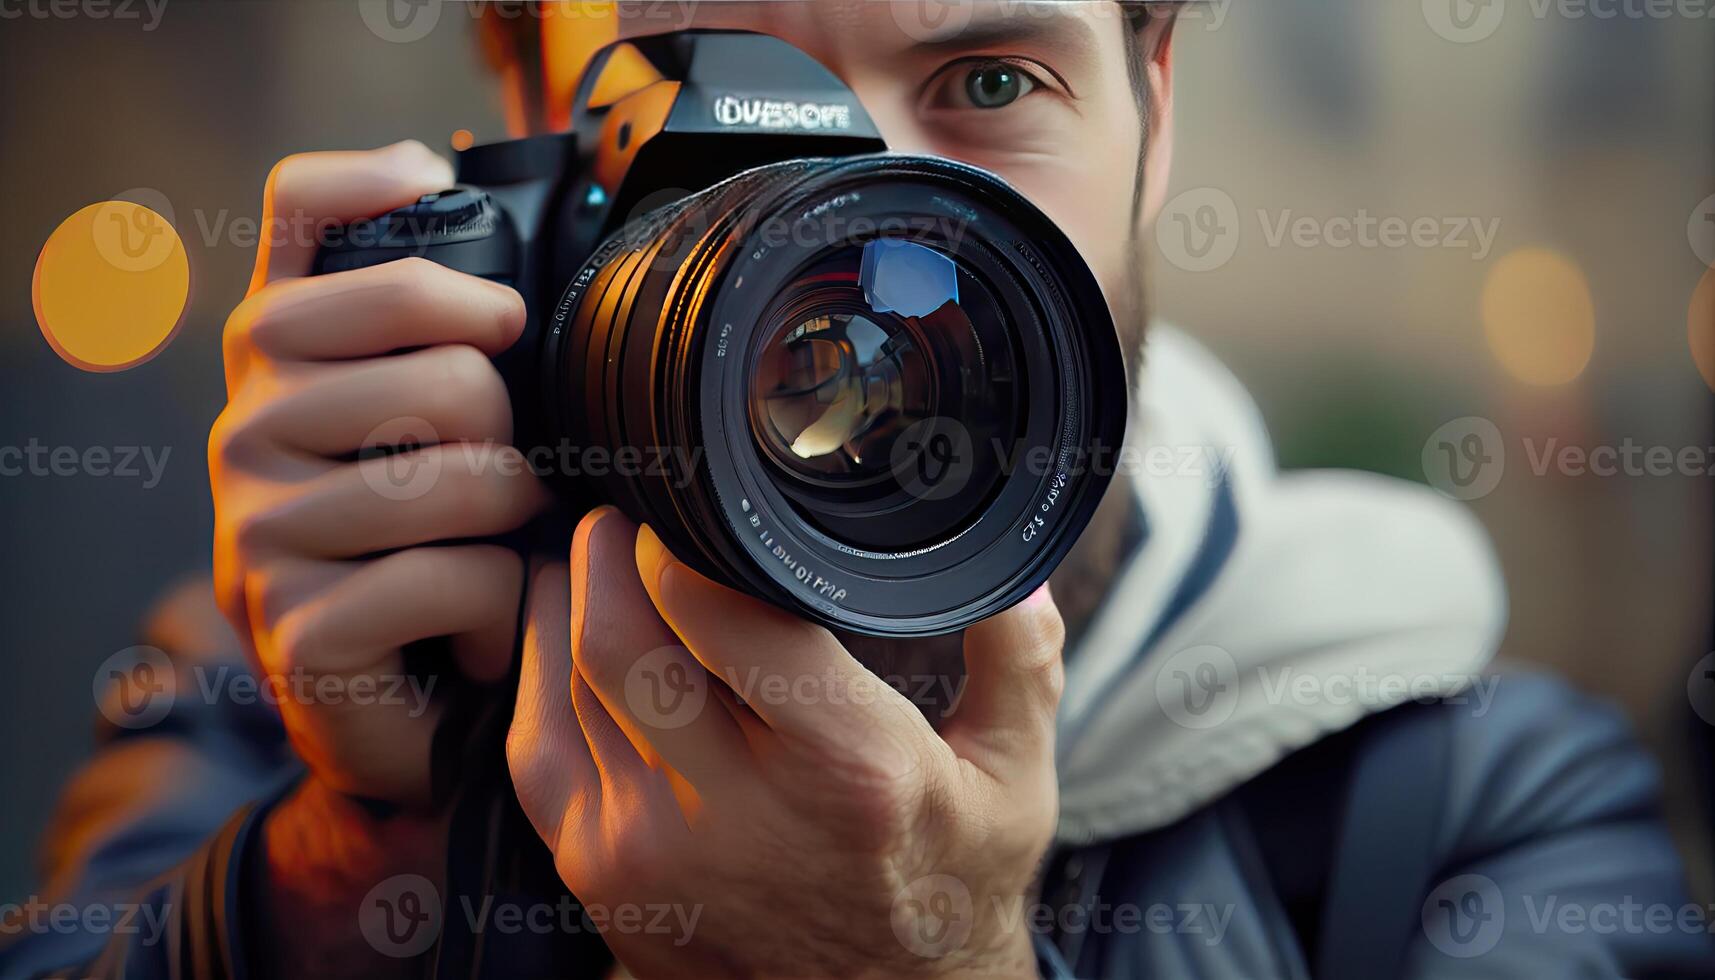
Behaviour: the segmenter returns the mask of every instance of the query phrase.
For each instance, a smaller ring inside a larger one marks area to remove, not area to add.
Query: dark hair
[[[1178,0],[1117,0],[1122,6],[1129,77],[1141,119],[1141,135],[1134,183],[1133,218],[1135,223],[1140,214],[1143,203],[1145,179],[1145,162],[1150,139],[1149,84],[1145,66],[1157,53],[1145,47],[1149,25],[1159,19],[1173,19],[1184,4]]]

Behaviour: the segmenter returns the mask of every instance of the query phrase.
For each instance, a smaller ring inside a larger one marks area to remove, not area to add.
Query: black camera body
[[[961,629],[1018,601],[1043,583],[1086,526],[1112,475],[1100,465],[1123,441],[1127,388],[1123,355],[1100,288],[1073,246],[1048,218],[992,174],[942,158],[890,154],[854,94],[822,65],[778,38],[739,32],[691,31],[632,40],[602,51],[583,75],[569,132],[470,148],[458,156],[458,186],[381,217],[376,234],[324,247],[314,271],[328,274],[416,255],[518,288],[531,314],[522,339],[496,361],[512,396],[518,445],[576,507],[608,502],[655,529],[679,557],[710,576],[837,629],[878,636],[932,635]],[[659,79],[611,100],[600,89],[609,60],[628,45]],[[604,465],[575,465],[595,448]]]

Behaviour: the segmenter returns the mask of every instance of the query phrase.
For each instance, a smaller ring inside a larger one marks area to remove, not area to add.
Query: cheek
[[[1047,213],[1071,239],[1098,278],[1111,305],[1130,292],[1132,280],[1142,272],[1131,267],[1131,238],[1136,234],[1132,221],[1137,160],[1129,155],[1116,156],[1104,150],[1100,158],[1087,161],[1060,160],[1006,169],[991,166]]]

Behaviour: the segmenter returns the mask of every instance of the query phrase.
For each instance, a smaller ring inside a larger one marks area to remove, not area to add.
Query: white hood
[[[1060,723],[1061,839],[1070,843],[1114,839],[1165,826],[1261,773],[1286,755],[1373,713],[1416,698],[1447,696],[1487,700],[1494,679],[1479,676],[1504,632],[1506,592],[1485,533],[1464,509],[1427,488],[1373,475],[1334,471],[1278,473],[1260,414],[1242,386],[1212,355],[1180,332],[1153,326],[1128,444],[1129,467],[1147,533],[1091,627],[1070,656]]]

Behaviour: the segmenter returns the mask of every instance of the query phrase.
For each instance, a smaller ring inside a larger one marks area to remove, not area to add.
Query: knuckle
[[[311,154],[301,153],[289,155],[277,161],[271,169],[265,183],[264,194],[265,213],[276,214],[281,206],[291,204],[300,192],[304,173],[310,162]]]
[[[242,466],[248,460],[252,435],[243,419],[237,416],[230,406],[217,417],[210,430],[208,446],[208,461],[211,473],[218,475],[221,469]]]
[[[315,664],[325,656],[328,644],[324,619],[313,610],[305,607],[300,607],[289,612],[278,620],[271,634],[273,656],[268,666],[275,672],[288,675],[312,671]]]
[[[1051,704],[1058,704],[1065,685],[1063,658],[1065,631],[1063,621],[1057,612],[1047,612],[1032,617],[1019,654],[1019,671],[1032,680],[1045,700]]]
[[[237,553],[244,558],[251,559],[267,551],[276,526],[276,517],[266,509],[252,508],[244,511],[235,518],[232,527],[232,540]]]
[[[277,353],[281,349],[288,327],[286,317],[281,314],[286,305],[284,286],[291,285],[300,290],[314,287],[313,281],[305,283],[276,283],[243,300],[228,320],[227,331],[229,339],[234,346],[269,354]]]
[[[433,395],[443,407],[454,413],[451,417],[476,413],[477,420],[489,423],[488,428],[500,420],[499,409],[505,408],[509,412],[506,389],[498,370],[482,351],[467,344],[453,344],[437,349],[434,360]]]
[[[614,873],[645,888],[661,878],[666,853],[653,827],[645,820],[629,820],[616,823],[612,836],[611,851],[607,863]]]
[[[397,301],[409,303],[414,306],[423,301],[433,302],[432,297],[439,292],[451,271],[422,256],[410,256],[382,266],[396,294],[393,298]]]

